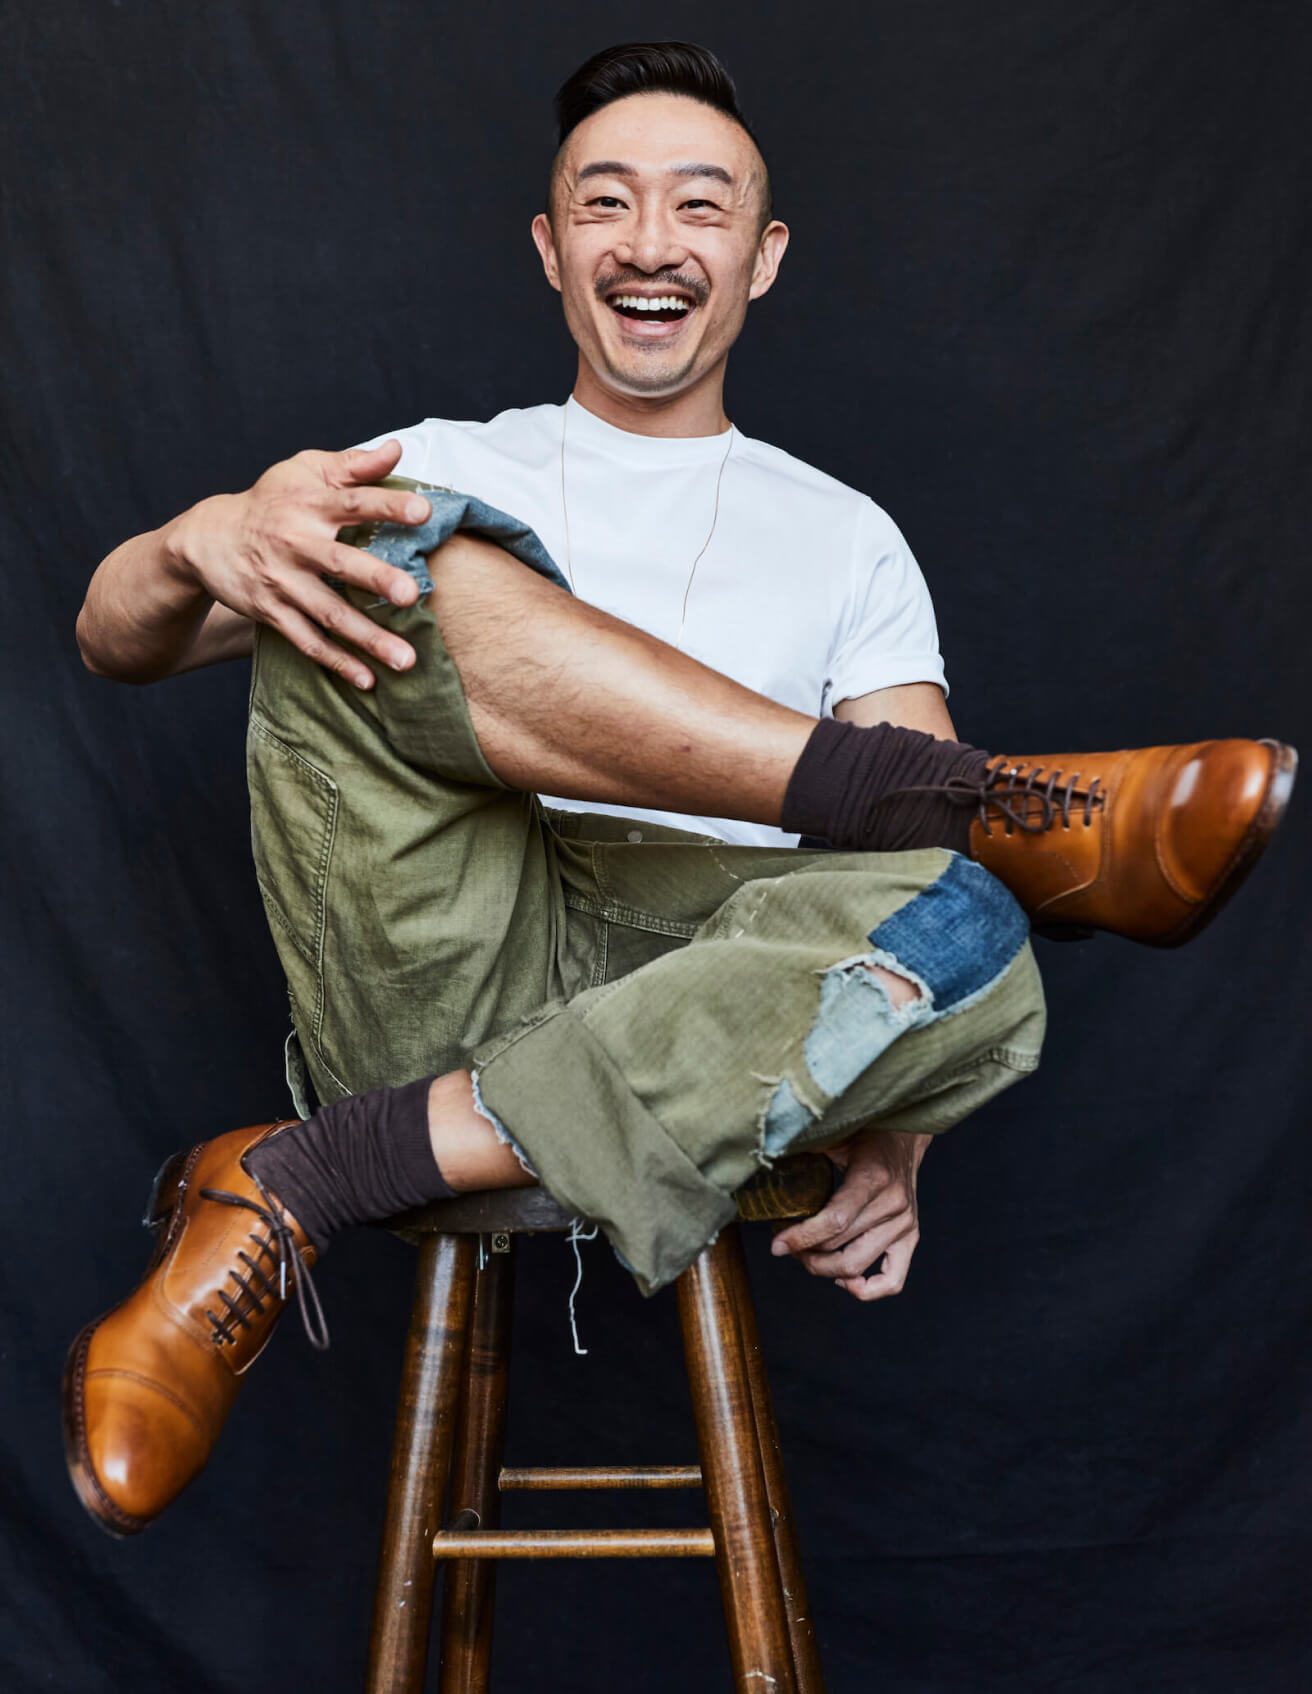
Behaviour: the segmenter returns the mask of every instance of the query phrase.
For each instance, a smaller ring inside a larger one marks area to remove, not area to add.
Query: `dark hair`
[[[683,95],[720,110],[736,122],[756,141],[739,105],[734,82],[713,52],[694,43],[670,42],[620,44],[603,49],[580,66],[563,84],[554,98],[560,146],[576,126],[602,107],[631,95],[657,92]]]
[[[552,206],[563,144],[576,127],[595,112],[612,103],[638,93],[667,93],[685,96],[717,109],[742,127],[759,151],[759,144],[740,107],[734,82],[718,58],[707,48],[692,43],[669,41],[665,42],[620,44],[603,49],[584,62],[561,86],[554,99],[557,122],[557,151],[548,192],[548,207]],[[772,197],[767,169],[763,183],[761,215],[763,228],[772,216]]]

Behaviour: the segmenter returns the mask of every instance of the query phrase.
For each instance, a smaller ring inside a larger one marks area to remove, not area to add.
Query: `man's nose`
[[[658,207],[643,208],[628,225],[621,241],[617,242],[614,250],[617,261],[646,272],[679,268],[688,257],[686,244],[682,241],[679,226]]]

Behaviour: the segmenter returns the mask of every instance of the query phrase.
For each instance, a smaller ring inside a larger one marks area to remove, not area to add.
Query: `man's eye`
[[[683,208],[697,210],[709,208],[715,210],[715,203],[707,199],[691,199],[683,203]]]
[[[588,205],[599,206],[609,209],[623,207],[623,201],[616,197],[610,196],[599,196],[589,200]]]

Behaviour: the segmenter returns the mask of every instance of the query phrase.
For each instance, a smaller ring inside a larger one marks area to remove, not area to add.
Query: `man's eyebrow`
[[[709,177],[720,181],[732,187],[734,180],[730,172],[722,166],[704,162],[687,162],[670,167],[667,174],[680,178]]]
[[[581,168],[576,179],[579,182],[595,176],[618,176],[630,179],[638,174],[636,168],[630,164],[609,160],[590,162]]]
[[[705,162],[686,162],[669,167],[666,174],[681,179],[708,177],[722,182],[732,188],[734,180],[730,172],[721,166]],[[616,176],[627,179],[635,178],[639,173],[635,166],[620,161],[603,160],[589,163],[580,168],[576,181],[580,182],[598,176]]]

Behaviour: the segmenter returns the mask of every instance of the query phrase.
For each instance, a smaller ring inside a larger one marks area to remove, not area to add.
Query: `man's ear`
[[[748,298],[754,300],[765,294],[773,284],[789,240],[789,231],[786,225],[777,220],[772,220],[762,232]]]
[[[561,288],[557,258],[551,224],[546,214],[540,213],[534,217],[531,227],[532,238],[540,256],[545,274],[551,286],[559,292]]]

